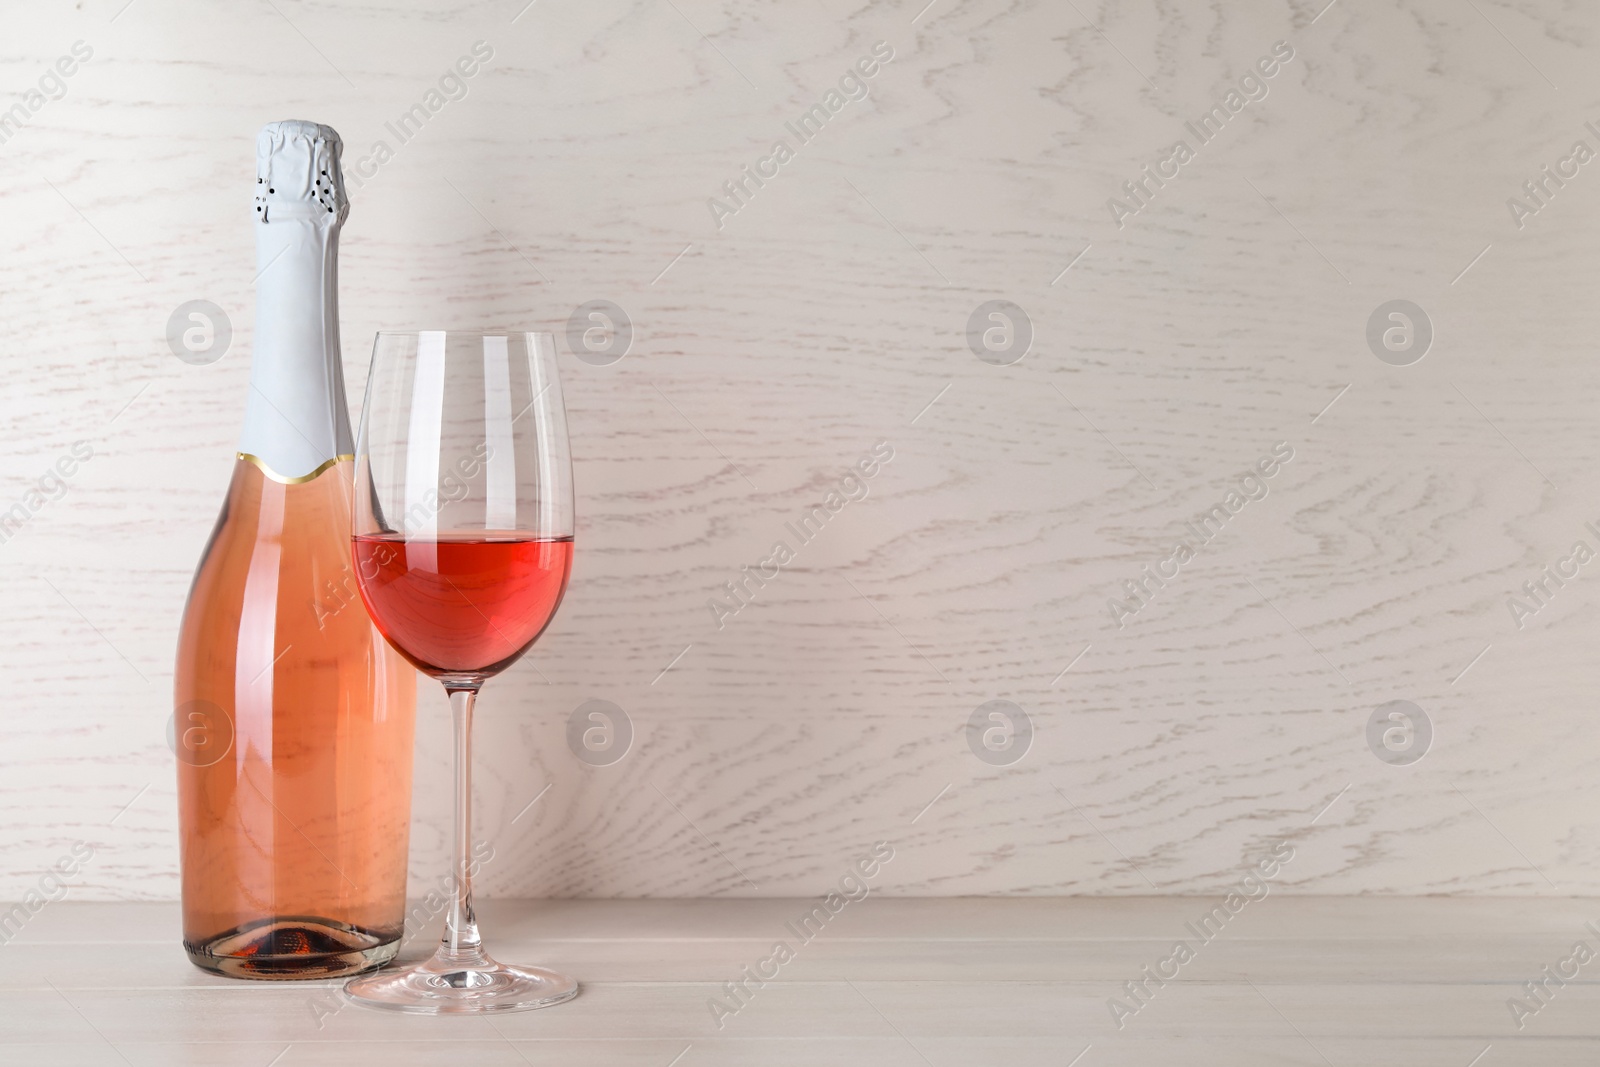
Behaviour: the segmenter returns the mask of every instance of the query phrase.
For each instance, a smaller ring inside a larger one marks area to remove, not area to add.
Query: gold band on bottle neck
[[[285,476],[275,471],[260,458],[252,454],[238,451],[237,458],[249,462],[258,468],[270,479],[281,484],[290,485],[306,483],[314,479],[343,460],[353,460],[354,454],[342,454],[326,461],[307,474],[296,477]]]

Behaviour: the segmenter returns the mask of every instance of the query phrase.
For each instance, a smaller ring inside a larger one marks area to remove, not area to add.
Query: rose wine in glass
[[[483,683],[520,659],[553,619],[564,592],[572,563],[574,523],[570,455],[553,341],[549,334],[427,332],[378,334],[356,450],[356,498],[351,553],[362,600],[387,641],[419,670],[441,682],[451,701],[455,739],[452,898],[439,948],[431,959],[407,970],[385,971],[353,980],[344,987],[354,1001],[379,1008],[422,1014],[477,1014],[543,1007],[569,999],[579,992],[574,979],[540,968],[500,964],[487,955],[480,938],[471,896],[471,726],[475,698]]]
[[[341,141],[333,129],[305,121],[272,122],[258,135],[254,222],[258,270],[255,339],[244,425],[227,499],[195,573],[179,634],[172,741],[177,760],[184,946],[201,969],[236,977],[285,979],[341,976],[382,964],[396,954],[404,922],[415,690],[415,674],[385,642],[361,607],[347,544],[351,518],[353,451],[340,362],[336,276],[338,234],[348,209],[339,165]]]
[[[357,568],[372,575],[362,586],[373,617],[385,637],[419,669],[433,675],[449,671],[498,673],[521,656],[555,615],[570,571],[573,546],[572,538],[540,538],[509,531],[444,534],[411,553],[397,535],[362,535],[354,538]]]

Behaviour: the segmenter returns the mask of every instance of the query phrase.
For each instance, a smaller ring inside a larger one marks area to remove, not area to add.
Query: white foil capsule
[[[256,315],[250,389],[238,452],[278,481],[303,481],[354,452],[344,388],[338,329],[337,264],[338,233],[349,210],[341,168],[342,139],[330,126],[288,119],[266,125],[258,135],[255,209],[257,258]]]

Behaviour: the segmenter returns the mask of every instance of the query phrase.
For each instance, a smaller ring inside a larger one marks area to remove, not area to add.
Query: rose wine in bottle
[[[336,243],[348,207],[340,167],[341,141],[333,129],[305,121],[271,123],[259,134],[254,212],[258,268],[255,342],[243,433],[226,501],[195,574],[182,624],[176,668],[173,746],[178,756],[184,943],[192,963],[211,972],[249,978],[325,978],[372,968],[394,957],[403,928],[415,701],[415,672],[375,629],[360,600],[351,553],[352,442],[342,378],[337,315]]]

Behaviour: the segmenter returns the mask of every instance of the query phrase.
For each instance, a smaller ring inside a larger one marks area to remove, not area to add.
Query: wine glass
[[[412,333],[382,332],[377,335],[357,446],[353,546],[358,588],[374,621],[387,640],[418,669],[442,682],[451,702],[455,737],[453,894],[440,947],[430,960],[404,971],[381,971],[351,980],[344,990],[360,1004],[418,1014],[476,1014],[546,1007],[577,995],[575,979],[541,968],[503,965],[489,957],[481,943],[471,898],[471,727],[475,698],[484,681],[510,666],[530,647],[551,620],[563,595],[572,560],[574,521],[569,443],[552,337],[541,333],[426,331]]]

